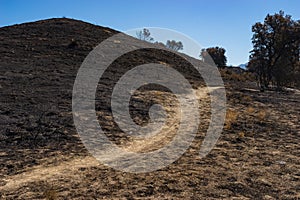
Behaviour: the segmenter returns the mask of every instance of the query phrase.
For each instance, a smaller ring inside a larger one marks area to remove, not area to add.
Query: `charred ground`
[[[63,18],[46,20],[0,28],[0,167],[0,198],[5,199],[41,199],[45,198],[70,199],[183,199],[218,199],[222,198],[253,199],[299,199],[300,181],[299,115],[300,111],[299,105],[300,97],[299,89],[280,92],[273,91],[259,92],[248,74],[238,74],[225,69],[222,73],[227,90],[228,108],[226,123],[222,135],[213,151],[201,161],[198,157],[198,151],[210,119],[209,100],[205,91],[200,101],[202,109],[202,123],[194,142],[188,151],[177,161],[165,169],[145,174],[130,174],[114,170],[99,163],[89,154],[82,144],[73,124],[72,113],[72,90],[77,71],[84,59],[93,48],[102,41],[119,32],[108,28],[97,26],[77,20]],[[165,63],[181,71],[190,81],[195,88],[200,88],[205,86],[200,76],[184,61],[166,52],[146,49],[120,58],[110,66],[111,70],[99,84],[96,98],[101,99],[96,105],[98,117],[110,139],[119,145],[134,145],[118,128],[111,118],[109,105],[101,101],[111,90],[114,74],[119,73],[133,66],[150,62]],[[147,98],[143,98],[143,90],[133,98],[133,113],[137,116],[136,123],[147,121],[147,114],[142,104],[147,103]],[[172,95],[163,89],[157,89],[153,94],[155,102],[166,101],[170,108],[177,107]],[[146,145],[141,151],[148,150]]]

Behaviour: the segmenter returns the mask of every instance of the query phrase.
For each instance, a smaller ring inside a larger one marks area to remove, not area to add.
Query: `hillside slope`
[[[299,199],[300,181],[300,149],[299,144],[300,94],[297,90],[278,93],[274,91],[259,92],[253,83],[237,74],[225,73],[224,78],[227,90],[228,108],[226,123],[222,135],[213,151],[205,159],[200,159],[198,152],[210,120],[210,100],[201,78],[185,61],[165,52],[146,49],[122,57],[112,64],[111,71],[99,85],[96,97],[99,101],[96,105],[98,118],[109,138],[121,147],[130,151],[145,152],[157,149],[169,142],[173,137],[177,127],[176,121],[178,117],[176,111],[171,112],[171,119],[161,135],[149,141],[135,141],[124,135],[113,121],[110,111],[110,104],[104,101],[109,93],[116,74],[121,74],[133,66],[151,62],[166,63],[181,71],[190,81],[198,94],[201,110],[201,124],[194,142],[185,154],[178,160],[166,168],[151,173],[137,174],[126,173],[109,168],[96,161],[83,146],[73,124],[72,111],[72,89],[77,72],[84,59],[93,48],[102,41],[118,32],[109,28],[98,26],[72,19],[63,18],[45,20],[0,28],[0,181],[0,199],[7,199],[131,199],[284,199]],[[147,94],[147,89],[139,91],[133,98],[133,114],[136,110],[136,123],[141,124],[147,122],[147,105],[154,102],[163,103],[169,111],[177,107],[175,97],[163,88],[158,88]],[[150,103],[147,95],[151,96],[152,100]]]

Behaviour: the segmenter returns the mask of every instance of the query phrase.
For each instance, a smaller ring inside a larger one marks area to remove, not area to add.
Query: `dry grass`
[[[253,101],[252,97],[248,95],[244,95],[242,100],[245,102],[252,102]]]
[[[249,106],[246,110],[246,113],[251,114],[252,114],[256,111],[255,110],[254,108],[250,106],[250,108]]]
[[[57,194],[56,190],[52,187],[51,187],[44,192],[44,196],[46,200],[56,200],[57,198]]]
[[[265,110],[261,110],[257,113],[256,117],[257,117],[259,121],[265,121],[267,117],[267,112]]]
[[[222,69],[220,70],[222,77],[223,77],[228,80],[239,82],[252,81],[256,80],[255,79],[254,75],[253,74],[248,72],[238,73],[235,72],[230,70],[231,69]]]
[[[243,132],[239,132],[238,137],[241,139],[245,137],[245,133]]]
[[[225,129],[231,129],[232,125],[236,123],[238,118],[238,112],[232,109],[228,109],[230,110],[227,110],[226,117],[225,125]]]

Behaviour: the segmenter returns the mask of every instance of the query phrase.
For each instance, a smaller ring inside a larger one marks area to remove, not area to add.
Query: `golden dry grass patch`
[[[245,132],[241,131],[240,133],[239,131],[238,137],[241,139],[245,137]]]
[[[225,129],[227,129],[227,130],[231,128],[234,123],[236,123],[238,118],[239,114],[236,110],[230,109],[228,111],[227,109],[226,116],[225,125]]]
[[[249,106],[246,110],[246,113],[251,114],[252,114],[256,111],[255,110],[254,108],[250,106],[250,108]]]
[[[256,115],[256,118],[257,116],[258,120],[263,121],[265,121],[267,117],[267,111],[265,110],[260,110]]]

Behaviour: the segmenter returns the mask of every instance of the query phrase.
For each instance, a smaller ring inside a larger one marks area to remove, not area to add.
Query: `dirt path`
[[[8,177],[4,180],[7,182],[6,185],[0,187],[0,191],[9,191],[14,190],[18,188],[31,182],[48,180],[63,176],[70,176],[74,175],[79,168],[83,168],[100,165],[100,163],[93,157],[86,156],[88,157],[84,157],[78,158],[63,162],[61,164],[53,166],[46,166],[40,165],[32,168],[26,172],[12,176]]]
[[[58,165],[51,166],[47,166],[41,165],[34,167],[23,173],[8,177],[3,180],[7,183],[3,186],[0,186],[0,191],[11,191],[21,187],[29,183],[39,181],[52,180],[61,177],[70,177],[77,173],[79,168],[86,168],[101,165],[94,157],[88,156],[87,157],[83,157],[72,159],[68,161],[65,161]],[[125,151],[142,152],[147,152],[155,150],[160,148],[167,143],[172,140],[175,134],[179,124],[174,124],[169,124],[163,128],[161,133],[152,137],[153,138],[135,140],[128,143],[123,147]],[[219,88],[199,88],[196,92],[197,97],[202,99],[206,99],[209,97],[208,92]],[[178,112],[174,118],[175,122],[180,116]]]
[[[171,141],[174,136],[175,136],[178,129],[179,125],[178,123],[181,116],[181,112],[177,112],[171,116],[172,120],[172,121],[163,127],[161,132],[158,134],[152,137],[144,139],[138,139],[131,141],[132,142],[125,144],[127,145],[123,147],[126,151],[139,152],[147,152],[156,150],[163,147],[164,146],[169,142]],[[211,92],[217,89],[220,89],[220,87],[201,87],[196,90],[196,95],[198,99],[203,99],[201,100],[209,101],[209,92]],[[187,99],[192,98],[194,97],[191,95],[185,95],[186,100]],[[209,108],[203,108],[204,106],[203,105],[202,108],[207,110],[211,108],[207,107]],[[168,108],[166,109],[170,109],[172,108]]]
[[[87,197],[115,199],[129,198],[136,199],[148,197],[155,199],[164,199],[168,198],[183,199],[190,194],[204,199],[213,196],[213,199],[228,198],[245,199],[249,198],[262,199],[275,199],[279,194],[282,199],[292,199],[299,196],[297,192],[297,184],[299,179],[298,136],[295,131],[299,130],[297,123],[297,116],[299,94],[290,95],[284,100],[281,94],[276,95],[272,93],[262,93],[255,101],[257,105],[249,105],[260,111],[265,111],[269,113],[263,123],[252,121],[258,129],[254,129],[249,132],[245,132],[246,136],[238,140],[238,134],[241,129],[241,120],[236,123],[234,128],[225,131],[214,150],[203,160],[195,160],[194,152],[198,155],[198,147],[192,149],[176,163],[163,170],[157,171],[150,174],[131,174],[107,168],[91,156],[71,158],[67,162],[65,157],[55,157],[55,161],[62,161],[56,165],[42,164],[34,167],[26,168],[26,172],[20,174],[3,177],[6,185],[0,186],[0,198],[7,199],[44,199],[44,193],[49,188],[53,187],[59,199],[69,198],[74,199],[82,199],[83,194]],[[128,146],[123,148],[130,151],[149,151],[172,138],[167,133],[176,132],[176,122],[155,138],[149,140],[132,143]],[[208,110],[208,91],[201,88],[197,92],[197,96],[203,100],[203,105],[201,109]],[[242,113],[241,117],[249,118],[246,113]],[[290,119],[289,130],[286,122]],[[234,108],[239,109],[239,105],[234,104]],[[51,163],[52,158],[47,159],[47,163]],[[274,124],[281,126],[273,128]],[[269,100],[272,95],[273,101]],[[199,191],[194,195],[195,190]]]

